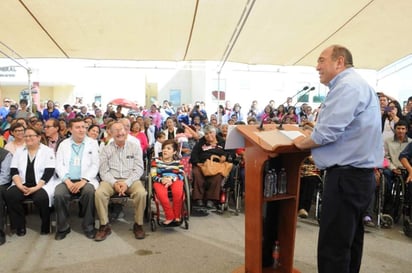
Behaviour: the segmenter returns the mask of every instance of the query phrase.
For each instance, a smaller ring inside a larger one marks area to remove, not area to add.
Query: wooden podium
[[[264,125],[263,131],[256,126],[244,125],[239,125],[235,128],[244,137],[245,145],[245,260],[245,265],[238,268],[234,272],[258,273],[263,272],[300,272],[293,268],[295,238],[299,189],[300,166],[305,157],[309,155],[309,151],[300,151],[292,144],[292,140],[286,134],[292,135],[300,130],[297,126],[289,125],[283,125],[284,130],[278,130],[276,124]],[[285,168],[287,175],[287,194],[277,195],[270,198],[263,198],[263,184],[265,167],[269,166],[279,172],[280,168]],[[280,265],[276,270],[270,266],[264,267],[262,260],[271,256],[271,250],[275,239],[280,242]]]

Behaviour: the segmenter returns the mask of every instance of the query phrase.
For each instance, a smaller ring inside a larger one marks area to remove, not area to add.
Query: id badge
[[[74,159],[73,165],[76,166],[80,166],[80,157],[78,156],[77,155]]]

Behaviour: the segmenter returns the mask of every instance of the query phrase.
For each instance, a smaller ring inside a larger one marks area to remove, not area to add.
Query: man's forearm
[[[295,139],[294,140],[293,142],[298,149],[305,150],[320,146],[314,142],[310,136],[306,137],[299,137]]]

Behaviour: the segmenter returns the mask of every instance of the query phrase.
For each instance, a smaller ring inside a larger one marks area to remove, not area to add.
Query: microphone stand
[[[300,90],[295,94],[291,97],[289,98],[293,98],[292,99],[298,95],[302,92],[308,90],[309,88],[309,86],[305,86],[304,88]],[[257,127],[259,131],[263,131],[264,130],[263,123],[264,125],[264,120],[263,118],[259,126]],[[278,126],[278,129],[283,130],[282,124],[283,122],[283,117],[281,120],[280,126]],[[314,87],[312,87],[310,91],[314,90]],[[287,104],[287,100],[282,104],[283,106],[286,102]]]
[[[291,97],[287,97],[293,99],[295,97],[300,94],[300,93],[305,91],[309,89],[309,86],[305,86],[304,88],[299,91]],[[287,104],[287,100],[283,103],[282,104],[283,106],[286,102]]]
[[[280,130],[284,130],[283,125],[285,118],[288,114],[288,113],[284,115],[281,119],[279,126],[277,126],[277,129]]]
[[[283,125],[285,117],[289,114],[287,112],[281,119],[279,126],[276,128],[279,130],[284,130]],[[312,87],[308,90],[308,86],[306,89],[306,87],[303,89],[308,91],[305,92],[304,92],[302,96],[303,96],[316,89],[314,88],[316,87]],[[295,108],[298,102],[297,102],[292,106]],[[302,90],[300,91],[299,92],[299,93],[303,91]]]

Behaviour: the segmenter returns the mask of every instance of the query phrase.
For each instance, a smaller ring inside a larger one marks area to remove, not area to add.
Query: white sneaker
[[[307,218],[308,216],[308,212],[304,209],[300,209],[298,212],[298,216],[301,218]]]

